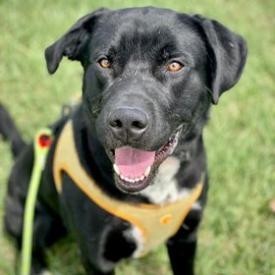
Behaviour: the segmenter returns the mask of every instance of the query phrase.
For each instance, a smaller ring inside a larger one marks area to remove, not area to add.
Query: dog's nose
[[[138,139],[146,130],[148,126],[148,119],[146,113],[139,109],[127,107],[120,107],[115,110],[110,114],[109,119],[109,126],[116,137],[123,140],[130,138]]]

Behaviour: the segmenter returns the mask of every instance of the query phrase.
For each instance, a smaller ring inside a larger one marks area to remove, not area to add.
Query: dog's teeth
[[[120,179],[121,179],[127,182],[131,183],[135,183],[141,181],[145,179],[146,175],[143,175],[139,177],[135,178],[129,178],[125,176],[121,175],[119,175]],[[148,176],[150,172],[150,169],[148,169],[149,168],[151,167],[148,167],[147,169],[148,171]]]
[[[145,173],[144,172],[145,177],[149,177],[147,176],[149,175],[151,170],[151,166],[150,166],[146,168]]]
[[[139,180],[140,181],[144,180],[145,176],[144,175],[140,177]]]
[[[133,183],[135,182],[135,180],[127,177],[124,177],[124,180],[128,182]]]
[[[120,172],[118,166],[115,164],[113,164],[113,168],[116,173],[116,174],[120,175]]]

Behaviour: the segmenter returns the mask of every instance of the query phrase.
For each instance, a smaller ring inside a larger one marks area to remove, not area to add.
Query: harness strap
[[[135,226],[139,231],[143,240],[143,249],[135,256],[139,257],[145,254],[155,247],[164,242],[177,232],[194,203],[199,197],[202,191],[203,185],[201,180],[189,195],[175,202],[162,205],[139,203],[124,202],[109,196],[105,193],[87,173],[80,163],[74,140],[72,121],[68,121],[58,139],[55,152],[53,167],[53,173],[56,186],[58,192],[62,194],[62,175],[64,172],[69,175],[77,187],[84,192],[89,199],[107,212],[124,220]]]

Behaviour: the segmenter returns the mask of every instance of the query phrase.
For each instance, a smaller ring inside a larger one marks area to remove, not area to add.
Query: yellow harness
[[[90,200],[109,213],[122,219],[133,225],[138,229],[143,241],[142,248],[135,256],[138,257],[142,256],[168,239],[176,233],[179,229],[192,206],[199,197],[202,191],[203,183],[199,182],[187,198],[185,197],[175,202],[162,205],[157,205],[153,204],[125,202],[119,200],[111,197],[103,191],[87,173],[80,163],[76,149],[73,133],[72,125],[72,121],[68,121],[64,127],[58,139],[55,151],[53,167],[53,173],[56,187],[58,192],[62,193],[62,173],[64,172],[70,176],[74,182],[86,195]]]

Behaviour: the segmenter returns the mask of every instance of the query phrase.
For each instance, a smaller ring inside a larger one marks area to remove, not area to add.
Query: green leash
[[[28,192],[26,200],[26,205],[24,214],[23,229],[22,251],[21,260],[21,275],[30,275],[31,269],[32,244],[34,215],[35,209],[35,205],[40,182],[43,169],[44,169],[46,157],[51,145],[52,141],[52,134],[51,129],[46,128],[40,130],[37,134],[35,138],[34,145],[34,163],[30,183]]]

